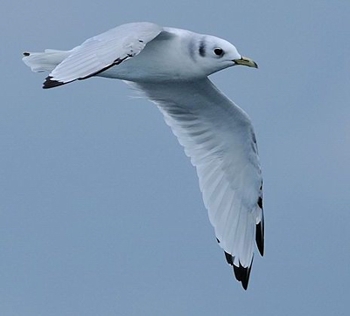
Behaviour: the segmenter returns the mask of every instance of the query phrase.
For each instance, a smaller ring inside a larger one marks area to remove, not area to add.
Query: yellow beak
[[[240,65],[256,68],[258,68],[258,66],[256,62],[255,62],[251,59],[247,57],[243,57],[243,56],[239,59],[232,60],[236,63],[234,64]]]

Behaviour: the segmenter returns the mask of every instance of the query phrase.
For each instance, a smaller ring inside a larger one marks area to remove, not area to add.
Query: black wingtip
[[[52,79],[54,77],[48,76],[43,84],[43,89],[47,89],[57,87],[65,84],[66,83],[62,82]]]
[[[231,255],[229,253],[225,252],[223,253],[225,253],[225,257],[228,264],[233,265],[233,259]]]
[[[250,276],[252,266],[254,257],[253,257],[251,262],[249,266],[247,267],[243,267],[239,262],[239,266],[233,265],[234,274],[236,278],[240,283],[241,281],[242,287],[245,289],[243,290],[247,290]]]
[[[252,261],[249,267],[244,267],[239,264],[239,267],[233,265],[233,268],[236,279],[240,282],[241,282],[242,286],[245,289],[243,290],[247,290],[249,281],[252,264]]]
[[[264,221],[262,218],[262,221],[256,225],[256,241],[257,247],[262,257],[264,254]]]
[[[265,232],[263,231],[265,230],[264,225],[265,227],[264,220],[264,214],[263,212],[262,217],[260,223],[256,224],[255,234],[255,238],[256,244],[261,255],[263,256],[264,254],[264,243],[265,245],[264,236]]]
[[[253,259],[248,267],[243,267],[239,262],[239,266],[236,266],[234,263],[234,258],[229,253],[225,252],[224,251],[227,263],[233,266],[233,271],[236,279],[241,283],[244,290],[247,290],[250,276],[251,268],[253,263]]]
[[[264,220],[263,205],[263,201],[261,195],[258,199],[257,203],[259,208],[261,209],[262,215],[261,221],[256,225],[256,232],[255,236],[257,247],[262,257],[264,254]],[[261,185],[260,190],[262,190],[262,186]]]

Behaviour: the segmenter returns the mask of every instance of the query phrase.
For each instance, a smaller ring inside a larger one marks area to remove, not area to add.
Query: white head
[[[220,70],[233,66],[238,65],[242,65],[250,67],[258,68],[257,64],[249,58],[241,56],[238,52],[235,46],[227,41],[213,36],[205,35],[200,35],[196,42],[196,52],[192,52],[192,55],[194,55],[196,61],[201,63],[201,67],[205,68],[206,75],[209,75]]]

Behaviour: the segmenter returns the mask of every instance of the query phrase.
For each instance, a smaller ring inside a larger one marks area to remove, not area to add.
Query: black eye
[[[224,52],[221,48],[215,48],[214,51],[215,55],[220,56],[221,56],[225,53]]]

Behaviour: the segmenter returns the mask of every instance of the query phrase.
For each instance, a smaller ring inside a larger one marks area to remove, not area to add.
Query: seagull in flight
[[[156,104],[193,165],[196,169],[203,198],[218,244],[223,250],[227,263],[233,267],[233,272],[237,280],[247,289],[256,245],[259,252],[263,255],[264,247],[263,184],[256,139],[251,121],[247,114],[222,93],[210,80],[208,76],[226,68],[239,65],[258,68],[257,64],[251,59],[240,55],[235,46],[223,39],[209,35],[198,34],[187,30],[160,26],[150,22],[139,22],[121,25],[89,39],[68,51],[47,49],[43,52],[37,53],[24,52],[23,62],[35,72],[50,72],[43,84],[44,90],[97,76],[122,80],[142,92],[144,96]]]

